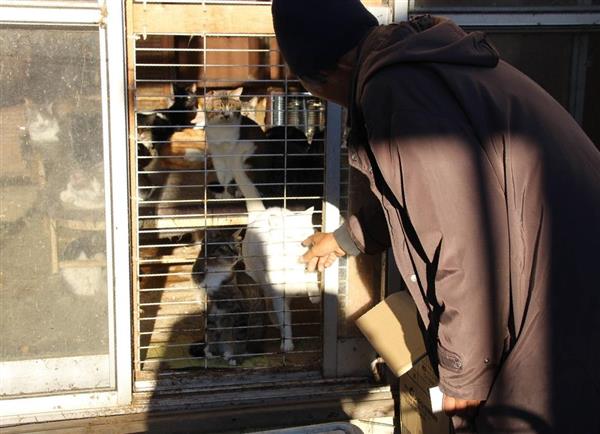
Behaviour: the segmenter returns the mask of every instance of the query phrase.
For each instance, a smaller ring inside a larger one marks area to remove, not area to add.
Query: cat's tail
[[[251,213],[265,211],[265,207],[258,190],[252,181],[247,175],[244,171],[239,171],[235,176],[235,180],[242,194],[246,200],[246,205],[248,213]]]
[[[246,196],[246,207],[249,214],[265,211],[266,209],[261,199],[259,198],[249,198]]]

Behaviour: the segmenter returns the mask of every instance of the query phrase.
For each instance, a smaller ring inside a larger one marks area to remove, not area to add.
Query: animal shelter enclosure
[[[307,273],[297,258],[307,250],[300,243],[316,230],[332,230],[338,227],[347,204],[349,174],[343,149],[335,150],[342,139],[342,111],[309,94],[284,65],[273,34],[216,33],[190,34],[150,33],[134,34],[131,100],[136,174],[133,178],[137,216],[135,323],[135,375],[142,390],[153,379],[175,374],[193,375],[209,381],[245,382],[244,370],[269,378],[274,374],[297,373],[306,378],[320,378],[325,371],[336,372],[338,331],[347,329],[344,299],[349,262],[344,258],[325,274]],[[367,292],[360,303],[370,302],[374,295]]]
[[[380,270],[367,260],[361,262],[370,278],[358,277],[358,261],[344,259],[325,273],[307,273],[297,258],[307,250],[300,243],[317,230],[335,230],[349,205],[346,197],[352,184],[342,143],[344,112],[307,92],[284,65],[273,34],[268,2],[193,4],[128,1],[121,12],[111,4],[109,16],[96,2],[81,2],[58,9],[53,5],[2,7],[4,22],[0,30],[2,53],[2,189],[2,369],[11,381],[3,381],[3,414],[20,415],[18,399],[26,396],[33,404],[27,414],[58,405],[65,411],[112,407],[131,403],[133,394],[164,390],[210,391],[222,386],[307,383],[329,378],[365,375],[372,354],[350,320],[378,297]],[[346,297],[351,273],[358,282],[355,298]]]
[[[273,32],[270,1],[236,0],[0,1],[0,291],[2,311],[0,317],[0,426],[94,417],[128,417],[130,432],[166,432],[188,422],[170,416],[156,428],[147,416],[189,409],[197,419],[175,432],[190,432],[189,426],[209,432],[220,429],[262,428],[387,415],[395,410],[390,387],[374,381],[370,364],[377,356],[353,323],[391,290],[402,286],[386,255],[344,257],[323,273],[307,273],[298,259],[308,248],[300,243],[315,231],[333,231],[360,206],[349,198],[365,198],[371,193],[367,179],[347,165],[345,110],[310,94],[285,65]],[[403,20],[417,13],[444,13],[470,28],[486,28],[505,57],[530,75],[574,114],[597,144],[596,99],[587,97],[597,89],[598,64],[590,54],[600,46],[593,22],[572,1],[562,14],[554,3],[531,15],[515,3],[486,16],[487,5],[458,8],[451,2],[364,0],[382,24]],[[493,14],[501,14],[511,25],[489,24]],[[558,47],[547,56],[546,46]]]
[[[149,34],[135,37],[135,110],[136,132],[139,287],[139,308],[137,365],[140,372],[156,369],[165,370],[199,367],[206,369],[318,369],[322,351],[322,308],[319,278],[303,273],[301,264],[289,252],[293,243],[298,256],[302,252],[301,241],[324,224],[323,202],[326,170],[326,104],[307,93],[285,69],[272,35],[183,35]],[[284,303],[290,303],[291,324],[283,324],[271,315],[283,315]],[[283,343],[279,328],[290,327],[295,331],[293,340]],[[310,303],[302,279],[311,284],[316,303]],[[226,278],[209,289],[202,287],[203,281]],[[258,280],[273,290],[266,295]],[[247,241],[252,232],[255,236],[253,246]],[[247,250],[252,252],[242,256],[242,241]],[[276,261],[275,255],[285,255],[285,261]],[[215,307],[212,298],[218,296],[219,306]],[[267,227],[259,224],[269,218]],[[274,251],[272,245],[284,243]],[[258,204],[255,211],[250,199]]]

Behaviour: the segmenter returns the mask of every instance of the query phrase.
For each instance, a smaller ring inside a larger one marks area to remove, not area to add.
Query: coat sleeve
[[[357,213],[353,215],[339,228],[334,233],[334,237],[342,249],[350,256],[355,256],[361,253],[374,254],[382,252],[390,246],[390,240],[388,226],[380,204],[374,201],[370,201],[369,203],[362,206]]]
[[[462,399],[486,399],[502,359],[506,334],[508,285],[503,279],[508,276],[505,207],[503,190],[486,148],[470,131],[468,125],[426,113],[409,111],[396,113],[387,135],[371,139],[371,152],[390,201],[396,204],[397,221],[401,222],[408,250],[404,256],[415,271],[408,285],[413,297],[422,297],[432,310],[432,316],[426,320],[437,339],[440,381],[440,387],[445,394]]]

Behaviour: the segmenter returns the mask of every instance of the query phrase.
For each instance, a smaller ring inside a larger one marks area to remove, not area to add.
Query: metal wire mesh
[[[135,41],[135,77],[136,185],[134,189],[138,218],[136,311],[136,373],[198,368],[214,374],[226,370],[318,370],[322,361],[323,310],[320,296],[322,283],[319,275],[305,277],[307,282],[298,282],[298,265],[285,255],[299,246],[306,233],[322,228],[325,172],[326,105],[308,93],[284,67],[273,35],[182,35],[150,34]],[[258,199],[269,210],[282,210],[268,223],[279,219],[278,238],[270,238],[249,220],[249,198]],[[298,290],[302,285],[313,290]]]

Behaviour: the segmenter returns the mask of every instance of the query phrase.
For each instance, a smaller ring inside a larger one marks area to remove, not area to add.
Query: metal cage
[[[337,106],[328,112],[326,103],[308,93],[284,66],[273,34],[210,34],[192,35],[147,33],[135,35],[134,54],[133,136],[132,192],[137,218],[135,263],[137,271],[134,302],[136,379],[143,380],[161,374],[197,370],[214,377],[252,371],[320,373],[324,368],[324,346],[326,338],[335,339],[337,296],[344,277],[345,262],[328,273],[330,277],[306,276],[310,291],[298,289],[296,280],[302,278],[297,261],[289,256],[312,231],[335,228],[340,222],[341,152],[326,153],[325,141],[341,141],[341,111]],[[257,230],[249,217],[249,199],[258,200],[267,210],[252,214],[252,219],[277,211],[266,236],[264,224]],[[328,309],[322,296],[324,286],[336,293],[336,301]],[[228,184],[223,184],[223,164],[231,170]],[[275,238],[271,238],[274,224],[283,226]],[[334,119],[333,133],[329,131],[327,119]],[[222,279],[217,288],[206,282]],[[288,255],[283,263],[275,252]],[[223,141],[232,145],[224,151]],[[253,243],[262,245],[258,253]],[[245,167],[236,166],[243,159]]]

